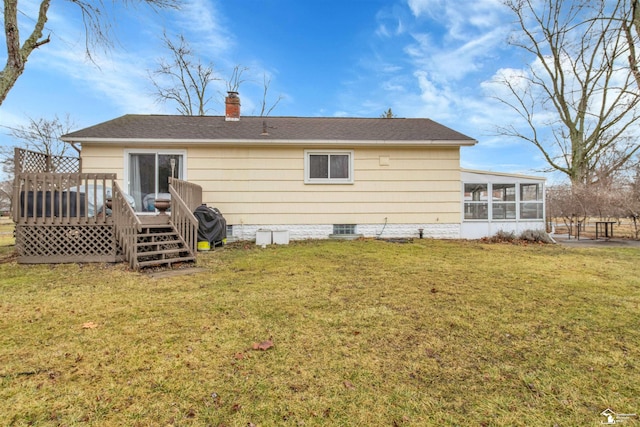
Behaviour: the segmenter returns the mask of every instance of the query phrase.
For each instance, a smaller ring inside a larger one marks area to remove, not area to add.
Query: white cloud
[[[437,11],[441,11],[446,3],[446,0],[408,0],[408,5],[412,12],[415,17],[420,17],[424,15],[428,15],[433,18],[437,17]]]
[[[217,57],[227,52],[234,44],[234,36],[232,27],[224,25],[221,12],[216,9],[216,2],[209,0],[187,0],[175,16],[177,21],[176,27],[183,31],[187,29],[185,36],[189,39],[195,48],[204,55],[209,55],[212,57]]]
[[[465,34],[469,31],[479,28],[488,29],[494,27],[502,22],[505,10],[505,7],[500,0],[475,0],[472,2],[464,2],[445,0],[406,0],[411,11],[416,18],[429,18],[441,23],[449,29],[449,35],[455,37],[459,34]]]
[[[496,97],[503,99],[511,95],[511,91],[508,86],[513,87],[516,92],[520,93],[524,93],[528,86],[530,75],[525,69],[508,68],[500,68],[487,80],[481,82],[480,87],[486,96]]]
[[[437,113],[436,114],[441,117],[446,117],[450,115],[451,98],[444,88],[438,88],[434,82],[430,80],[427,72],[423,71],[416,71],[414,74],[418,81],[421,92],[421,99],[424,103],[426,108]]]

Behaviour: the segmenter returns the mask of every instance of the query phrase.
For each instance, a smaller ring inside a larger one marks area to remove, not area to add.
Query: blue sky
[[[47,29],[52,41],[31,55],[25,72],[0,108],[0,126],[13,127],[27,123],[27,117],[37,118],[69,115],[76,128],[82,128],[126,114],[177,113],[174,105],[157,103],[147,74],[157,67],[158,58],[169,55],[162,47],[161,37],[163,30],[172,35],[182,33],[204,62],[212,62],[220,77],[228,78],[235,64],[248,68],[240,92],[243,115],[259,114],[264,74],[270,78],[269,100],[282,99],[272,114],[278,116],[322,116],[377,117],[390,107],[398,117],[428,117],[478,140],[478,146],[461,149],[462,166],[466,168],[540,175],[545,163],[535,148],[524,142],[495,136],[493,127],[506,125],[515,119],[513,114],[493,99],[496,88],[490,82],[501,70],[523,68],[530,59],[507,44],[513,18],[499,0],[452,1],[440,0],[185,0],[181,10],[153,11],[143,6],[112,10],[113,48],[94,50],[94,64],[85,57],[81,18],[72,2],[52,1]],[[36,0],[21,0],[19,7],[26,24],[37,14]],[[209,114],[223,114],[224,83],[219,83]],[[2,143],[12,143],[1,128]],[[5,62],[4,49],[0,61]]]

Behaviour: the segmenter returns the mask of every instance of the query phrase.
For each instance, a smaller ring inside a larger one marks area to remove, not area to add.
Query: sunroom
[[[462,200],[462,212],[461,237],[467,239],[475,239],[494,235],[498,232],[511,232],[519,234],[526,230],[545,230],[545,215],[544,178],[531,176],[480,171],[461,169]]]

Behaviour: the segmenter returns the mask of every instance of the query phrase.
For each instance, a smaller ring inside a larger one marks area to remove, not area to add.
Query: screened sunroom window
[[[464,219],[488,219],[488,184],[468,183],[470,184],[464,184]]]
[[[532,183],[530,184],[520,184],[520,219],[543,219],[543,193],[541,184]]]
[[[516,184],[492,184],[492,219],[516,219]]]
[[[353,183],[353,155],[352,151],[321,152],[307,151],[305,158],[305,183]]]

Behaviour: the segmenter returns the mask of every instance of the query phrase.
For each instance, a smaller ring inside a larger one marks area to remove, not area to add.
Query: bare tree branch
[[[603,0],[569,0],[561,2],[553,0],[504,0],[517,19],[518,31],[509,42],[532,55],[532,61],[520,75],[505,74],[497,81],[507,90],[505,95],[495,96],[499,101],[512,109],[520,119],[520,124],[515,123],[501,126],[497,129],[498,134],[518,138],[534,145],[541,152],[551,169],[565,173],[572,183],[588,184],[596,180],[605,178],[604,172],[611,174],[624,167],[640,148],[639,144],[630,142],[640,119],[639,99],[634,75],[625,64],[629,51],[626,32],[618,23],[626,17],[623,0],[613,3]]]
[[[18,0],[4,0],[4,29],[7,51],[7,61],[4,67],[0,72],[0,105],[3,103],[11,89],[24,71],[27,60],[33,51],[50,42],[50,37],[43,38],[44,29],[48,19],[50,0],[41,0],[37,17],[32,31],[22,44],[19,31],[20,25],[18,21]],[[85,53],[90,59],[92,50],[96,45],[111,46],[110,23],[104,0],[67,0],[76,5],[80,10],[85,30]],[[124,5],[140,3],[156,8],[178,7],[181,0],[121,0]]]
[[[269,116],[283,98],[280,94],[277,99],[272,103],[270,107],[267,108],[268,91],[270,87],[271,83],[271,78],[267,78],[266,72],[263,75],[263,96],[261,105],[261,109],[260,116]]]
[[[202,64],[201,59],[194,59],[195,55],[183,35],[179,35],[176,42],[172,41],[165,32],[163,41],[171,56],[170,62],[165,59],[159,59],[159,68],[149,75],[155,90],[155,94],[159,102],[176,102],[178,112],[183,115],[206,115],[208,103],[212,100],[208,90],[211,82],[221,79],[216,76],[213,64]]]
[[[29,117],[27,126],[7,127],[9,135],[13,138],[14,142],[11,146],[0,146],[0,163],[2,166],[2,170],[8,178],[7,181],[0,183],[0,210],[2,210],[2,205],[9,205],[12,197],[11,187],[15,170],[14,155],[15,154],[14,147],[20,147],[29,150],[38,152],[52,156],[63,156],[68,155],[71,145],[65,143],[59,138],[63,135],[70,132],[75,126],[67,114],[62,120],[57,115],[52,119],[40,118],[36,119]],[[72,146],[75,150],[79,151],[78,147]]]
[[[233,70],[228,80],[226,80],[227,90],[229,92],[239,92],[240,87],[246,80],[242,78],[243,73],[249,70],[249,67],[244,67],[240,65],[235,65]]]

